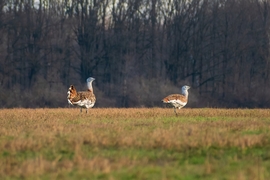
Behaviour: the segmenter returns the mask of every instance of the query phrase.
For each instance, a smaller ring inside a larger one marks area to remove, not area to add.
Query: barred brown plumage
[[[96,98],[93,91],[92,83],[95,79],[92,77],[90,77],[86,80],[88,89],[87,91],[83,91],[77,92],[74,86],[72,84],[69,88],[67,94],[68,94],[67,99],[69,104],[79,106],[81,107],[80,111],[82,112],[82,108],[86,108],[86,114],[88,108],[92,108],[94,105],[96,101]]]
[[[174,111],[177,116],[176,109],[176,108],[180,109],[186,105],[188,101],[188,89],[190,89],[190,87],[186,85],[182,87],[182,94],[172,94],[162,99],[162,102],[165,103],[171,104],[174,108]]]

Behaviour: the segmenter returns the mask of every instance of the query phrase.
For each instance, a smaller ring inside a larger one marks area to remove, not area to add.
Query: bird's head
[[[90,82],[91,82],[95,80],[95,78],[91,77],[90,77],[85,81]]]
[[[190,87],[190,86],[185,85],[182,87],[182,91],[186,91],[191,88]]]

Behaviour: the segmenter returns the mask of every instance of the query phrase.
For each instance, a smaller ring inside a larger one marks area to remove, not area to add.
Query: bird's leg
[[[80,112],[82,113],[82,108],[80,108]]]
[[[177,115],[176,108],[174,106],[174,111],[177,117]]]
[[[86,107],[86,115],[88,113],[88,109]]]

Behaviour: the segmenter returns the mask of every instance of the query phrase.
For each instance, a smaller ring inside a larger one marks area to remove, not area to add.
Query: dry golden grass
[[[82,179],[86,177],[93,179],[219,179],[223,177],[227,179],[266,179],[270,177],[268,158],[270,158],[269,147],[270,111],[266,109],[192,109],[186,108],[178,111],[178,117],[174,115],[173,109],[165,108],[131,108],[127,109],[107,108],[94,108],[89,110],[88,114],[82,113],[76,108],[61,108],[57,109],[0,109],[0,179]]]

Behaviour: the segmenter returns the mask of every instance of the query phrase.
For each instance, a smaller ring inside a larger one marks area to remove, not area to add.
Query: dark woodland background
[[[188,107],[266,108],[270,106],[270,46],[269,42],[270,36],[270,2],[265,0],[98,0],[0,0],[0,25],[0,107],[4,108],[21,107],[68,107],[66,96],[68,87],[72,84],[79,90],[86,90],[85,80],[90,76],[96,78],[93,85],[97,100],[95,107],[162,107],[161,99],[170,93],[180,93],[183,85],[191,85]]]

